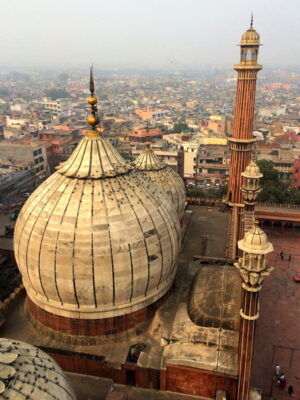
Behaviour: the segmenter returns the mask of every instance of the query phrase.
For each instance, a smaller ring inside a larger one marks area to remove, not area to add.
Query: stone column
[[[268,240],[266,234],[255,224],[252,229],[247,232],[242,240],[238,241],[238,248],[242,251],[242,256],[235,265],[239,270],[242,281],[242,299],[240,313],[241,318],[239,346],[239,357],[238,372],[239,370],[237,400],[248,400],[250,388],[251,370],[253,352],[253,348],[255,332],[255,323],[259,316],[258,307],[258,299],[264,277],[269,275],[273,268],[266,267],[266,254],[273,251],[273,246]]]

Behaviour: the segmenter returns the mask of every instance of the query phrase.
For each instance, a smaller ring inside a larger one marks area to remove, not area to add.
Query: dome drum
[[[28,297],[26,302],[27,310],[33,322],[38,329],[43,325],[46,329],[46,333],[48,329],[53,331],[56,337],[60,335],[60,340],[65,341],[63,340],[76,344],[90,344],[91,340],[93,343],[99,337],[125,331],[136,328],[140,324],[152,318],[156,310],[168,297],[172,290],[172,285],[163,296],[156,301],[145,307],[127,314],[109,318],[95,319],[83,319],[79,313],[78,318],[70,318],[51,313],[38,306]]]

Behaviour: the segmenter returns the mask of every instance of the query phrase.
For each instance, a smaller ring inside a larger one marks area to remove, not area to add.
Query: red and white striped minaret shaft
[[[241,41],[240,63],[233,67],[238,72],[236,98],[234,115],[233,136],[229,138],[231,151],[231,160],[229,176],[228,193],[228,204],[232,207],[228,242],[227,257],[233,259],[237,257],[237,242],[244,236],[243,217],[243,210],[244,206],[241,188],[242,186],[242,173],[250,162],[253,143],[257,140],[253,136],[253,128],[255,105],[256,83],[257,73],[263,67],[257,63],[258,54],[260,43],[260,37],[253,27],[253,21],[252,18],[250,27],[243,35]]]
[[[258,304],[259,293],[262,288],[262,283],[265,277],[269,275],[273,268],[266,265],[266,255],[273,250],[273,245],[269,242],[265,233],[255,224],[245,235],[243,239],[238,242],[238,247],[242,254],[241,258],[235,264],[239,271],[242,279],[242,299],[240,313],[241,318],[240,329],[238,367],[238,387],[237,400],[249,400],[251,376],[251,370],[254,342],[256,321],[259,317]]]

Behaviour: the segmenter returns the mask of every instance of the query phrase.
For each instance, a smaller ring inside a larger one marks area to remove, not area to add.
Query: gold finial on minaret
[[[151,143],[149,139],[149,121],[147,121],[146,128],[147,141],[146,144],[146,149],[150,149],[151,147]]]
[[[88,124],[91,126],[91,130],[89,130],[85,135],[89,138],[95,137],[99,137],[100,135],[99,131],[96,130],[96,126],[98,125],[100,121],[97,112],[97,99],[94,93],[95,91],[94,82],[93,71],[93,67],[90,67],[90,81],[89,85],[90,95],[87,100],[88,103],[91,107],[91,113],[87,119]]]

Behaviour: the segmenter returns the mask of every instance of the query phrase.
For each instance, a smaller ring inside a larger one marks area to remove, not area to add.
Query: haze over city
[[[251,11],[254,13],[254,26],[260,33],[264,46],[259,59],[264,66],[295,66],[300,64],[300,58],[297,39],[300,35],[299,15],[300,5],[299,0],[262,0],[242,1],[236,0],[220,1],[188,0],[184,1],[174,0],[153,1],[123,0],[102,1],[92,0],[88,2],[77,0],[46,0],[42,1],[34,0],[21,1],[12,0],[8,2],[1,2],[2,22],[0,28],[1,37],[0,50],[2,54],[2,67],[27,68],[37,67],[66,68],[84,67],[92,62],[99,68],[110,67],[185,69],[193,68],[228,67],[238,59],[237,39],[250,22]]]
[[[201,400],[283,400],[300,397],[300,285],[300,111],[299,0],[184,0],[39,0],[0,1],[2,62],[0,66],[0,400]]]

